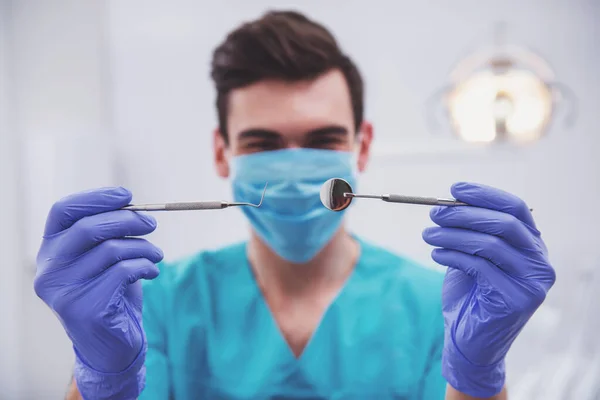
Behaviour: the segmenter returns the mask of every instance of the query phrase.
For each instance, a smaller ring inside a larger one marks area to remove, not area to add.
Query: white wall
[[[361,183],[362,190],[445,196],[452,181],[477,180],[518,193],[532,205],[558,271],[559,281],[538,318],[523,334],[511,355],[511,385],[517,388],[529,367],[541,369],[543,352],[561,352],[568,337],[547,336],[565,322],[564,310],[573,310],[570,293],[578,287],[582,267],[595,264],[597,270],[600,219],[591,202],[600,197],[598,152],[600,141],[594,116],[599,107],[600,52],[598,47],[600,4],[591,0],[564,1],[556,0],[507,1],[496,3],[471,1],[370,1],[331,1],[306,0],[302,2],[278,1],[276,7],[295,6],[329,25],[357,61],[367,80],[367,116],[375,122],[378,147],[397,150],[397,155],[376,154]],[[235,24],[257,16],[273,3],[264,0],[215,2],[140,0],[99,1],[13,1],[10,65],[13,72],[14,127],[21,135],[25,168],[23,172],[41,191],[40,199],[28,206],[24,254],[13,253],[12,278],[17,279],[16,267],[29,271],[22,278],[23,305],[22,375],[29,382],[22,398],[60,398],[69,377],[72,358],[69,345],[54,317],[31,292],[31,261],[48,203],[56,197],[80,188],[113,183],[128,185],[138,202],[229,198],[229,185],[214,176],[210,150],[211,132],[216,122],[208,64],[212,49]],[[445,133],[432,134],[427,131],[422,106],[429,95],[445,83],[444,78],[455,62],[476,46],[489,44],[493,22],[507,20],[510,40],[533,47],[552,64],[560,80],[566,82],[579,96],[579,117],[575,130],[565,131],[558,122],[548,137],[533,147],[518,150],[498,148],[476,151],[430,151],[443,148]],[[358,202],[351,215],[351,226],[365,237],[429,264],[429,248],[421,240],[421,229],[430,224],[426,208]],[[246,237],[244,222],[237,209],[219,212],[159,215],[160,229],[151,237],[171,258]],[[9,330],[1,344],[2,352],[18,339],[17,330]],[[18,162],[10,157],[1,157],[1,174]],[[118,164],[113,163],[114,150],[118,152]]]
[[[0,231],[0,254],[2,254],[2,276],[0,280],[0,319],[1,323],[0,334],[0,387],[8,400],[16,398],[20,384],[20,336],[22,319],[20,293],[18,284],[21,280],[21,269],[22,262],[19,251],[21,243],[18,227],[17,215],[14,211],[19,201],[18,190],[18,171],[17,144],[15,131],[9,118],[12,110],[11,103],[11,74],[8,58],[10,50],[10,5],[6,2],[0,2],[0,217],[3,227]]]
[[[111,111],[109,61],[105,40],[106,22],[106,6],[104,1],[19,0],[3,2],[11,5],[10,26],[10,54],[3,60],[9,64],[10,78],[10,114],[14,129],[12,148],[2,148],[21,159],[7,157],[12,163],[12,173],[9,177],[15,183],[20,178],[20,202],[2,211],[10,212],[8,221],[14,221],[12,228],[3,221],[2,233],[11,235],[23,241],[19,260],[4,266],[21,276],[21,281],[0,279],[20,294],[18,314],[22,319],[19,335],[20,347],[12,347],[20,352],[21,362],[20,372],[23,383],[18,399],[58,399],[63,397],[69,382],[73,359],[71,345],[57,319],[33,292],[32,282],[35,271],[35,256],[40,242],[46,215],[52,202],[71,192],[114,183],[113,160],[114,156]],[[12,344],[2,341],[2,354]],[[3,380],[14,376],[2,373]],[[4,391],[0,388],[0,398],[5,399]]]

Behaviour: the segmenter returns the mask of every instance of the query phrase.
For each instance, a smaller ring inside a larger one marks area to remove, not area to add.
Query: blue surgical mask
[[[320,201],[320,192],[322,184],[330,178],[343,178],[354,188],[356,177],[356,160],[353,152],[300,148],[261,152],[233,157],[231,163],[233,193],[235,201],[246,202],[254,202],[259,200],[265,183],[269,183],[261,208],[243,207],[243,211],[259,237],[276,253],[284,259],[294,263],[305,263],[312,259],[331,239],[340,226],[345,212],[333,212],[324,207]]]

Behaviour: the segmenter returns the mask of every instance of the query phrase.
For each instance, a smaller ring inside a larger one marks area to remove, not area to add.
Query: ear
[[[358,154],[358,169],[360,173],[365,171],[370,158],[370,153],[371,145],[373,138],[373,127],[371,123],[366,121],[362,123],[360,131],[361,141]]]
[[[218,128],[213,131],[213,141],[214,161],[217,173],[219,177],[225,178],[229,177],[230,170],[228,160],[226,156],[227,149],[228,147],[226,143],[220,130]]]

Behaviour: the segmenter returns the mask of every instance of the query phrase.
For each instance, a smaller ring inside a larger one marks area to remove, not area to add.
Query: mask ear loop
[[[355,136],[354,141],[354,145],[353,143],[354,148],[352,151],[352,171],[353,175],[355,178],[359,176],[358,163],[359,158],[362,145],[362,141],[363,135],[361,131],[358,131]]]
[[[230,149],[229,148],[225,150],[225,158],[228,164],[229,170],[229,178],[227,178],[231,181],[235,180],[236,177],[238,173],[237,166],[235,161],[235,157],[232,153]]]

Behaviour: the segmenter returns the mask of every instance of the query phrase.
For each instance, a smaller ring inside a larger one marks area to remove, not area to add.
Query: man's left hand
[[[448,267],[443,288],[443,311],[445,322],[445,339],[442,365],[443,375],[450,385],[460,392],[479,398],[491,397],[499,393],[505,385],[505,357],[511,345],[526,323],[541,304],[555,281],[555,273],[548,259],[547,250],[528,207],[523,200],[506,192],[482,185],[466,183],[457,183],[451,189],[453,197],[471,206],[436,207],[431,210],[431,219],[439,226],[426,229],[423,233],[424,241],[438,248],[433,250],[432,257],[437,263]]]

